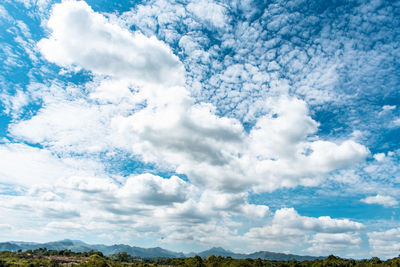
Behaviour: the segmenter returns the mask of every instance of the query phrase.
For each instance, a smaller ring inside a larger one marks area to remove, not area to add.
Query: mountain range
[[[197,253],[192,252],[192,253],[185,254],[181,252],[175,252],[158,247],[152,248],[144,248],[120,244],[108,245],[96,244],[92,245],[78,240],[72,240],[66,239],[64,240],[44,243],[9,241],[0,243],[0,251],[11,251],[15,252],[19,250],[25,251],[30,249],[32,250],[41,248],[45,248],[48,250],[65,250],[67,249],[76,252],[87,252],[91,250],[100,251],[104,254],[109,255],[121,252],[126,252],[131,255],[142,258],[156,258],[160,257],[169,258],[176,258],[191,257],[198,255],[205,258],[211,255],[227,257],[231,257],[235,259],[241,259],[250,258],[255,259],[259,258],[267,260],[285,261],[294,260],[300,261],[322,259],[326,257],[303,256],[291,254],[278,253],[265,251],[261,251],[248,254],[235,253],[220,247],[216,247]]]

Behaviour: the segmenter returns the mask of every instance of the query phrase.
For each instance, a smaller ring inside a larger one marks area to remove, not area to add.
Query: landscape
[[[400,266],[400,0],[6,0],[0,0],[0,266]]]
[[[78,253],[89,252],[100,252],[104,255],[112,255],[120,253],[126,253],[133,257],[144,258],[181,258],[199,256],[202,258],[206,258],[212,255],[226,257],[230,257],[236,259],[244,259],[248,258],[255,259],[259,258],[263,259],[279,261],[285,261],[296,260],[300,261],[320,259],[324,259],[325,257],[302,256],[289,254],[277,253],[262,251],[249,254],[240,254],[225,250],[222,248],[212,248],[208,250],[196,253],[192,252],[187,254],[175,252],[163,249],[159,247],[153,248],[148,248],[132,247],[128,245],[113,245],[109,246],[103,245],[90,245],[81,241],[73,240],[64,240],[55,242],[45,243],[17,242],[6,242],[0,243],[0,251],[18,252],[19,251],[33,251],[43,249],[55,251],[70,251]]]
[[[297,255],[262,251],[249,254],[240,254],[225,250],[222,248],[212,248],[208,250],[197,253],[190,253],[186,254],[169,251],[161,248],[147,248],[133,247],[126,245],[90,245],[78,240],[64,240],[55,242],[43,243],[21,242],[6,242],[0,243],[0,267],[17,266],[136,266],[181,266],[190,267],[195,266],[199,267],[240,266],[253,266],[257,267],[270,266],[322,266],[400,266],[400,257],[395,258],[385,261],[383,261],[376,257],[362,260],[344,259],[331,255],[324,257],[301,256]]]

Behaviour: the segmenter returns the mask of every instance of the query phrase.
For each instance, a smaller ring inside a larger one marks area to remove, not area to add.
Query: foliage
[[[153,258],[141,259],[132,256],[125,252],[114,254],[107,257],[100,252],[93,251],[87,252],[74,252],[67,250],[62,250],[58,251],[54,250],[39,249],[23,252],[0,252],[0,267],[23,266],[48,266],[52,267],[65,266],[88,267],[124,267],[128,266],[141,267],[156,266],[171,267],[175,266],[180,267],[343,267],[367,267],[371,266],[394,267],[400,267],[400,257],[384,261],[376,257],[366,260],[360,260],[360,261],[345,259],[332,255],[329,256],[323,260],[305,261],[300,262],[295,260],[287,261],[273,261],[258,259],[233,259],[230,257],[224,257],[212,255],[206,258],[202,258],[199,256],[184,258]]]

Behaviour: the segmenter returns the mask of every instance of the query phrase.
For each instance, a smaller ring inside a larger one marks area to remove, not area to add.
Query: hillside
[[[12,241],[0,243],[0,250],[5,251],[16,252],[20,250],[23,251],[45,248],[48,250],[70,250],[74,252],[80,252],[99,251],[106,255],[110,255],[125,252],[134,257],[147,258],[177,258],[192,257],[198,255],[203,258],[206,258],[211,255],[226,257],[230,257],[234,259],[247,259],[245,258],[255,259],[259,258],[265,260],[284,261],[295,260],[300,261],[322,259],[325,257],[303,256],[291,254],[277,253],[265,251],[260,251],[248,254],[235,253],[220,247],[214,247],[210,249],[196,253],[192,252],[192,253],[185,254],[181,252],[175,252],[158,247],[150,248],[144,248],[122,244],[107,245],[99,244],[88,244],[82,241],[65,239],[60,241],[42,243],[24,242]]]

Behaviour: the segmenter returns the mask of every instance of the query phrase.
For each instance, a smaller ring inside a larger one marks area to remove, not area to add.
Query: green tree
[[[90,256],[90,260],[86,262],[79,264],[79,266],[86,267],[90,267],[94,266],[99,267],[105,267],[110,266],[106,263],[108,262],[103,258],[96,254]]]
[[[261,259],[259,258],[257,258],[254,262],[253,266],[258,267],[263,267],[263,263]]]
[[[213,254],[209,256],[206,261],[205,264],[208,267],[216,267],[220,266],[220,263],[218,258]]]
[[[201,257],[197,255],[194,257],[193,257],[185,259],[185,264],[186,266],[195,267],[204,267],[203,261]]]
[[[121,262],[128,262],[128,261],[130,257],[130,256],[127,252],[123,251],[125,252],[121,252],[117,254],[117,260]]]

